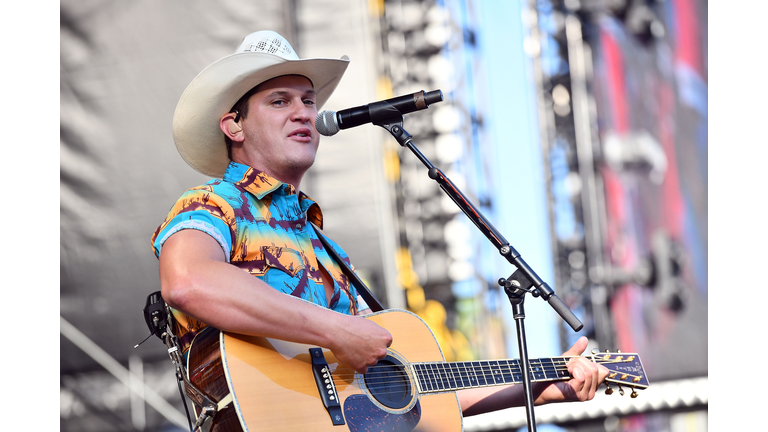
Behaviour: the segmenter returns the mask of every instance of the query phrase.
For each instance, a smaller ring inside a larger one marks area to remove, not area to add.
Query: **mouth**
[[[311,139],[312,135],[311,130],[307,128],[301,128],[292,132],[289,136],[290,137],[294,137],[308,140]]]

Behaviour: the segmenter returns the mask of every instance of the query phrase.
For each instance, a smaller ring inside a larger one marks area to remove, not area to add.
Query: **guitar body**
[[[330,350],[322,350],[333,378],[344,419],[344,425],[334,425],[322,401],[315,379],[309,349],[316,347],[273,339],[224,333],[210,327],[199,334],[190,348],[188,366],[189,379],[213,400],[218,401],[231,393],[233,401],[214,416],[212,431],[281,431],[298,430],[321,431],[461,431],[463,426],[460,406],[455,392],[419,395],[410,374],[401,372],[406,389],[394,397],[394,402],[388,404],[386,391],[378,391],[370,372],[362,375],[339,363]],[[365,316],[390,331],[393,337],[390,353],[392,360],[406,365],[411,362],[445,362],[442,352],[429,327],[416,315],[403,310],[388,310]]]

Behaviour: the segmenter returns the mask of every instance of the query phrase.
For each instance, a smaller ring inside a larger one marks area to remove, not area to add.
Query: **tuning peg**
[[[635,398],[639,395],[635,389],[633,387],[633,390],[630,396],[634,399]]]
[[[605,393],[606,395],[610,395],[613,394],[614,391],[607,382],[605,384],[607,388],[606,387]]]
[[[624,391],[621,385],[619,384],[618,383],[619,393],[622,396],[624,396]]]

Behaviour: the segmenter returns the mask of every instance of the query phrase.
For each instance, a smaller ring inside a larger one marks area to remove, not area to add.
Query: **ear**
[[[236,118],[241,119],[237,113],[231,112],[221,117],[220,122],[220,128],[224,134],[230,138],[234,142],[240,142],[244,140],[244,137],[242,131],[242,127],[239,122],[234,121]]]

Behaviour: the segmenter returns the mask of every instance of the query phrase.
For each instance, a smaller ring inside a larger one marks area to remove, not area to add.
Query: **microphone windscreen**
[[[321,135],[326,136],[331,136],[339,132],[340,129],[336,117],[336,112],[327,110],[318,114],[315,121],[315,125],[317,130]]]

